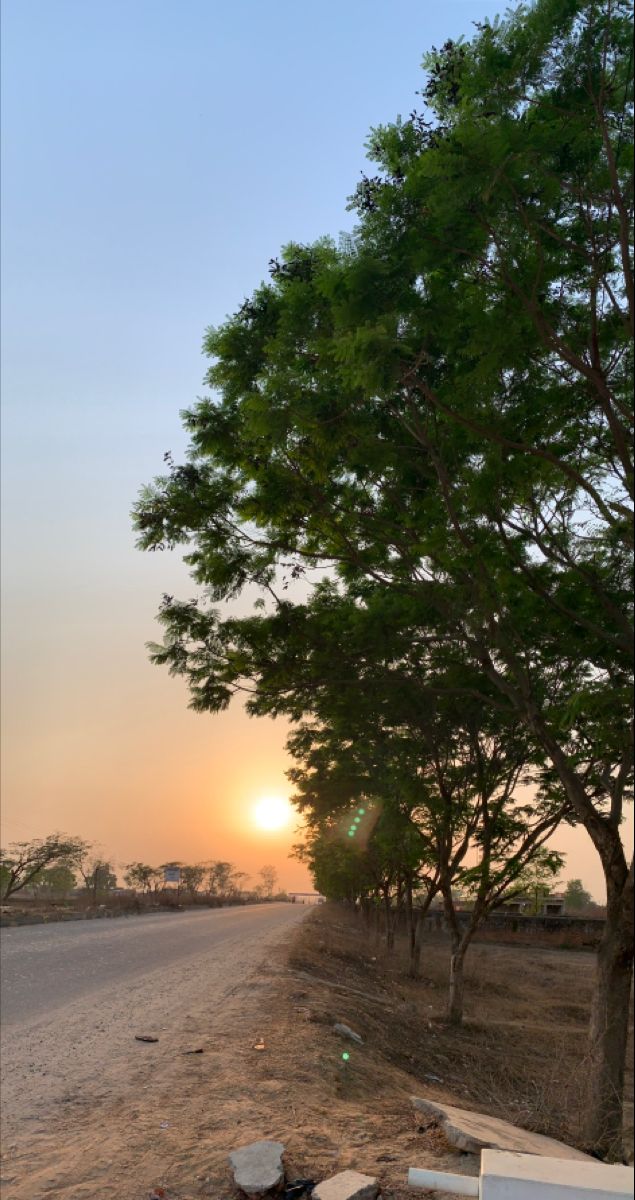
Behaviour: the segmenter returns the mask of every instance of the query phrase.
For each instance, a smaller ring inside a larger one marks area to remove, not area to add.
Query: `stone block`
[[[237,1148],[228,1156],[233,1172],[235,1185],[253,1200],[279,1189],[284,1179],[284,1172],[282,1158],[285,1148],[281,1142],[262,1140]]]
[[[527,1130],[491,1116],[412,1096],[412,1102],[416,1111],[429,1117],[439,1126],[451,1145],[463,1151],[476,1154],[487,1148],[565,1159],[585,1160],[590,1163],[596,1161],[582,1152],[554,1139]]]
[[[312,1200],[375,1200],[379,1192],[379,1186],[376,1179],[351,1170],[347,1170],[336,1175],[318,1185],[312,1192]]]

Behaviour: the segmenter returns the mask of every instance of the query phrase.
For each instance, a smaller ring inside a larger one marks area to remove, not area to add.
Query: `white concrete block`
[[[480,1200],[628,1200],[634,1200],[634,1173],[631,1167],[604,1164],[596,1161],[582,1162],[488,1149],[484,1149],[481,1156]]]

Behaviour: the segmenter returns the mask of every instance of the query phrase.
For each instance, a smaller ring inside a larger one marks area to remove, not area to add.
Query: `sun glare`
[[[289,823],[293,811],[287,799],[279,797],[262,797],[253,808],[253,818],[256,825],[261,829],[269,831],[279,830]]]

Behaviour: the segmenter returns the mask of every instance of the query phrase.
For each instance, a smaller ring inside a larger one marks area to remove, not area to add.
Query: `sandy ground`
[[[123,983],[106,993],[100,990],[65,1006],[53,1019],[9,1025],[5,1030],[2,1059],[3,1091],[3,1154],[0,1175],[3,1200],[37,1200],[43,1198],[107,1200],[145,1197],[152,1186],[179,1178],[191,1196],[202,1182],[190,1168],[191,1148],[225,1123],[217,1083],[230,1088],[234,1060],[255,1057],[252,1047],[260,1034],[261,1003],[270,987],[267,963],[275,946],[289,936],[278,927],[263,927],[222,942],[221,952],[192,957]],[[159,1043],[147,1044],[134,1040],[137,1032],[158,1035]],[[303,915],[287,910],[293,924]],[[191,1049],[203,1049],[203,1054],[185,1054]]]
[[[475,1158],[448,1151],[446,1142],[414,1121],[408,1096],[418,1088],[413,1078],[367,1048],[351,1048],[350,1062],[343,1064],[341,1040],[333,1033],[332,1021],[352,1017],[345,991],[332,992],[295,961],[303,913],[296,913],[291,926],[224,945],[222,974],[207,963],[189,962],[121,986],[121,994],[105,1006],[88,997],[64,1008],[63,1031],[53,1045],[54,1022],[30,1026],[28,1046],[6,1046],[4,1148],[1,1171],[3,1200],[145,1200],[156,1186],[165,1188],[169,1200],[237,1200],[226,1158],[231,1149],[263,1137],[284,1142],[287,1178],[323,1179],[351,1167],[379,1177],[383,1200],[413,1200],[405,1182],[408,1165],[429,1165],[470,1174],[479,1173]],[[159,1043],[145,1044],[133,1040],[137,1031],[157,1034]],[[323,1009],[330,994],[334,1005],[332,1013]],[[320,934],[309,932],[309,945]],[[264,1051],[253,1049],[264,1038]]]

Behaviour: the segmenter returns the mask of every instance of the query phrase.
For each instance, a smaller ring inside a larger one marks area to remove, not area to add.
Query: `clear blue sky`
[[[205,326],[219,322],[256,286],[283,242],[337,234],[352,223],[345,204],[365,165],[364,143],[371,125],[409,114],[423,81],[420,59],[429,46],[472,31],[472,22],[501,9],[489,0],[337,0],[235,0],[3,0],[3,302],[5,815],[8,837],[46,833],[57,826],[100,839],[108,852],[124,857],[209,857],[235,838],[221,820],[224,801],[244,805],[261,788],[285,791],[282,726],[248,723],[239,713],[209,720],[186,713],[183,689],[147,663],[143,642],[155,635],[153,618],[161,592],[188,588],[177,558],[139,555],[134,549],[128,513],[139,486],[161,469],[163,451],[183,449],[178,412],[200,393],[205,364],[199,351]],[[178,835],[174,831],[174,804],[183,813]],[[599,876],[592,866],[582,873],[592,885]],[[245,756],[261,765],[246,775]],[[288,880],[301,882],[297,865]]]
[[[105,580],[104,571],[126,572],[122,548],[130,545],[126,514],[138,484],[156,471],[164,450],[181,446],[177,411],[197,395],[203,374],[200,346],[204,328],[222,319],[264,277],[268,260],[285,241],[338,233],[352,222],[345,205],[365,163],[364,145],[370,126],[413,108],[423,77],[419,65],[424,48],[472,29],[471,22],[498,8],[487,0],[452,0],[443,6],[408,0],[239,1],[232,4],[198,0],[3,0],[3,370],[6,454],[7,554],[20,558],[22,587],[68,580],[69,569]]]

